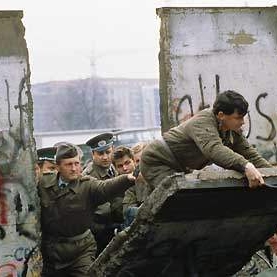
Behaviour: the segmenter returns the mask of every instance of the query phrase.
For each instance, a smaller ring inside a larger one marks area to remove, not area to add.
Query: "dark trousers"
[[[42,277],[61,277],[65,276],[70,277],[83,277],[90,276],[88,272],[90,267],[93,262],[95,258],[96,248],[96,244],[91,231],[86,236],[80,239],[67,241],[62,241],[57,239],[42,239],[42,248],[41,246],[43,261]]]

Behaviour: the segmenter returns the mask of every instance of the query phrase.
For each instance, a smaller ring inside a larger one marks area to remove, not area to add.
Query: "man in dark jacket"
[[[43,269],[42,276],[52,277],[61,276],[88,276],[88,270],[95,257],[96,247],[95,241],[90,229],[92,214],[97,206],[110,200],[114,197],[121,194],[127,189],[134,184],[135,180],[132,174],[128,174],[122,175],[111,180],[102,181],[88,176],[81,177],[80,157],[75,146],[71,144],[62,144],[57,147],[56,160],[58,173],[50,173],[43,176],[39,183],[39,194],[41,201],[41,217],[42,239],[41,248],[43,259]]]
[[[97,244],[97,252],[96,257],[100,254],[114,236],[114,231],[121,224],[123,220],[122,211],[122,196],[113,198],[111,201],[98,206],[93,215],[91,229],[95,237]],[[89,175],[96,178],[100,180],[105,180],[113,178],[117,175],[116,171],[112,163],[113,149],[114,151],[113,142],[113,133],[102,133],[89,139],[86,143],[91,149],[92,160],[83,171],[82,175]],[[121,216],[122,217],[118,218],[118,210],[121,206]]]
[[[264,183],[261,173],[256,169],[260,167],[272,167],[269,163],[259,155],[255,149],[248,142],[242,133],[241,128],[244,123],[244,117],[248,110],[248,104],[243,96],[233,91],[227,91],[218,95],[212,109],[205,109],[178,126],[171,129],[163,135],[163,140],[156,140],[149,144],[143,151],[140,163],[141,173],[149,185],[157,186],[168,176],[178,172],[187,172],[191,169],[201,169],[205,166],[212,163],[227,169],[233,169],[245,174],[249,182],[250,187],[262,186]]]

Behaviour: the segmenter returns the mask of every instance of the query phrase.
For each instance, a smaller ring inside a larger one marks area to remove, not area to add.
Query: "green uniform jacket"
[[[84,170],[82,174],[83,175],[89,175],[96,178],[100,180],[104,180],[109,179],[117,175],[116,172],[116,171],[113,165],[111,165],[111,168],[113,172],[113,174],[110,174],[108,168],[104,168],[97,165],[92,162],[90,162]]]
[[[83,182],[82,179],[69,183],[67,187],[63,189],[58,188],[58,174],[49,174],[42,177],[39,183],[39,195],[41,199],[41,223],[42,231],[44,235],[68,237],[75,236],[82,233],[90,227],[92,214],[98,205],[102,204],[121,194],[133,184],[128,180],[127,175],[122,175],[109,180],[104,181],[93,178],[85,179]]]
[[[180,125],[171,129],[164,135],[164,139],[176,159],[172,158],[165,146],[160,141],[155,141],[149,144],[144,150],[142,154],[140,166],[142,174],[147,182],[155,187],[167,176],[179,171],[187,172],[188,169],[200,169],[209,164],[214,163],[226,169],[232,169],[243,172],[245,166],[248,161],[252,162],[257,168],[262,167],[272,167],[269,163],[259,155],[255,149],[251,146],[243,135],[233,131],[221,132],[216,117],[209,108],[198,113],[193,117]]]
[[[107,224],[116,223],[114,222],[120,223],[123,221],[122,206],[123,194],[119,196],[114,198],[109,202],[103,204],[99,206],[95,212],[95,222],[101,224],[99,223]],[[106,180],[114,177],[117,176],[116,170],[115,169],[113,165],[110,166],[111,169],[113,174],[110,174],[109,170],[108,168],[104,168],[90,162],[83,172],[82,175],[89,175],[96,178],[100,180]],[[96,227],[101,229],[101,226]]]
[[[38,186],[38,190],[41,204],[41,221],[42,237],[41,248],[43,259],[43,270],[45,275],[58,276],[57,270],[65,268],[70,271],[70,269],[79,271],[79,276],[87,276],[87,271],[96,254],[96,243],[92,234],[89,230],[91,223],[92,215],[97,206],[110,200],[117,195],[122,193],[133,184],[128,180],[127,175],[116,177],[111,180],[102,181],[91,177],[82,177],[75,181],[69,183],[66,188],[60,189],[58,186],[58,174],[53,173],[42,176]],[[83,236],[84,233],[88,235]]]

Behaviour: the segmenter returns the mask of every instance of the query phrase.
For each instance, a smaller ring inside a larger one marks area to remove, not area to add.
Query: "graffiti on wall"
[[[176,124],[180,124],[192,116],[199,111],[206,108],[210,108],[212,106],[205,99],[202,77],[203,76],[199,75],[198,80],[198,84],[199,88],[198,92],[200,97],[200,103],[195,103],[192,95],[186,94],[181,97],[173,99],[173,102],[172,102],[174,117]],[[276,127],[273,119],[266,112],[262,110],[261,106],[261,102],[267,97],[268,97],[268,93],[264,92],[259,94],[255,100],[255,107],[256,111],[259,116],[267,121],[270,127],[266,134],[257,134],[255,137],[257,141],[261,141],[272,142],[272,149],[262,152],[263,156],[268,159],[273,156],[275,156],[275,160],[277,163],[277,151],[276,142],[272,141],[276,138]],[[251,113],[250,111],[245,117],[246,127],[244,131],[247,138],[251,135],[252,130]],[[220,92],[220,76],[216,74],[215,77],[215,87],[214,100]],[[196,111],[193,107],[197,107]]]
[[[4,80],[6,91],[7,116],[8,128],[0,131],[0,222],[0,238],[1,244],[0,271],[0,276],[40,276],[41,265],[42,261],[38,245],[39,240],[36,228],[37,214],[35,202],[30,191],[30,184],[26,179],[33,179],[26,176],[19,176],[23,173],[17,173],[21,163],[25,161],[33,162],[27,152],[31,150],[29,130],[26,121],[26,116],[28,119],[28,102],[24,103],[26,90],[26,82],[27,78],[24,72],[24,78],[22,78],[19,84],[19,91],[16,106],[11,104],[10,86],[7,79]],[[14,123],[12,119],[12,112],[16,112],[19,116]]]

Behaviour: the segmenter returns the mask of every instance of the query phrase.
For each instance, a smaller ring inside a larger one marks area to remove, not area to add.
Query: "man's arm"
[[[248,160],[244,158],[241,154],[235,152],[229,147],[224,145],[218,131],[217,127],[213,121],[206,119],[202,121],[194,121],[189,127],[188,133],[189,133],[191,138],[195,143],[204,156],[212,162],[224,168],[229,169],[233,169],[239,171],[243,173]]]
[[[234,134],[236,141],[235,145],[234,146],[234,151],[235,151],[240,154],[246,159],[253,164],[256,168],[271,167],[273,166],[259,154],[255,148],[251,145],[249,143],[246,138],[242,135],[241,135],[234,133]]]
[[[135,184],[135,177],[131,174],[125,174],[106,180],[100,180],[93,178],[90,179],[90,183],[91,195],[96,204],[101,204],[111,200],[112,199],[123,194],[127,189]]]
[[[216,164],[224,168],[229,169],[233,169],[245,174],[249,182],[249,187],[255,187],[259,186],[264,185],[264,181],[260,172],[256,169],[254,165],[250,162],[242,155],[234,151],[230,148],[224,145],[223,144],[218,132],[217,127],[208,121],[204,123],[195,122],[191,127],[191,136],[199,148],[206,157]],[[252,154],[252,158],[260,161],[260,164],[265,164],[267,163],[262,163],[263,159],[259,159],[257,156]],[[241,144],[239,142],[237,146]]]

